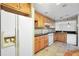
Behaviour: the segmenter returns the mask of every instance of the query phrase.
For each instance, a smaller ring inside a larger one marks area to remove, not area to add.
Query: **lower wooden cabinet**
[[[34,47],[34,51],[37,52],[40,50],[40,42],[39,37],[35,37],[35,42]]]
[[[40,36],[39,38],[40,42],[40,49],[43,49],[44,47],[44,36]]]
[[[47,46],[48,46],[48,35],[45,35],[41,36],[35,37],[35,46],[34,47],[35,53],[44,48]]]
[[[44,47],[48,46],[48,35],[45,35],[44,38]]]
[[[67,33],[65,32],[56,32],[54,35],[54,41],[56,41],[65,42],[66,44],[67,40]]]

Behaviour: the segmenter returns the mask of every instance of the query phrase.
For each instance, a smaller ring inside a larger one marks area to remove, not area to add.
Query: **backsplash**
[[[55,32],[55,29],[35,29],[35,34],[43,34]]]

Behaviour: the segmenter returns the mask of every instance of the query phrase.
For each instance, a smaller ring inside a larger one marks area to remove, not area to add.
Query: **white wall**
[[[34,38],[33,34],[34,36],[33,29],[34,25],[33,22],[34,22],[32,18],[21,16],[19,16],[19,55],[22,56],[32,56],[33,54],[32,50],[34,50],[32,48],[33,44],[32,46],[33,42],[33,36]]]
[[[7,12],[3,10],[1,10],[1,34],[2,36],[1,37],[2,39],[0,40],[3,41],[3,37],[4,34],[6,34],[6,36],[15,36],[15,14]],[[1,55],[8,56],[14,56],[15,54],[15,46],[12,46],[4,48],[3,43],[1,41],[1,46],[2,44],[1,49]]]
[[[70,21],[60,21],[55,23],[55,30],[58,31],[76,31],[76,20],[72,20]],[[70,27],[68,27],[68,22],[70,25]]]

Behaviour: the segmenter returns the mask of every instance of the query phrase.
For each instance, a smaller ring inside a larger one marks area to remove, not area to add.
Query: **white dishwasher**
[[[53,42],[53,33],[49,33],[51,34],[48,34],[48,45],[50,46]]]
[[[77,37],[76,39],[76,34],[67,34],[67,43],[70,44],[76,45],[76,41]]]

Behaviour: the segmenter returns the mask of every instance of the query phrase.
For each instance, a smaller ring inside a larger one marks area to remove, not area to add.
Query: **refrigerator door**
[[[19,46],[19,50],[18,48],[19,52],[19,55],[22,56],[32,56],[33,54],[33,49],[32,48],[33,44],[33,40],[34,34],[33,32],[34,28],[33,30],[34,26],[33,27],[34,23],[33,25],[33,19],[29,17],[20,16],[19,14],[19,31],[18,36],[19,34],[19,41],[18,39],[19,44],[18,42]]]
[[[2,43],[5,42],[4,39],[6,37],[10,37],[15,36],[15,25],[16,15],[12,13],[4,11],[5,10],[1,10],[1,56],[15,56],[16,55],[15,50],[15,43],[14,45],[11,41],[7,43]]]

